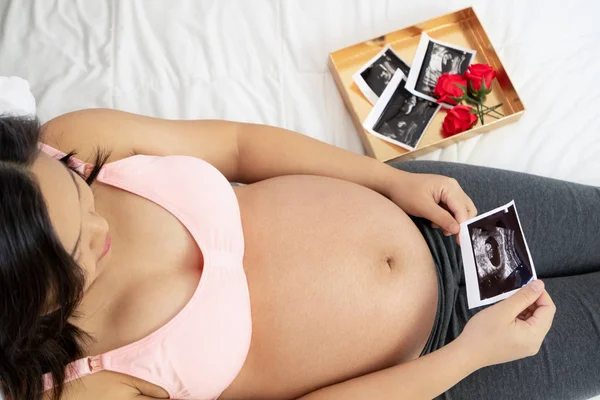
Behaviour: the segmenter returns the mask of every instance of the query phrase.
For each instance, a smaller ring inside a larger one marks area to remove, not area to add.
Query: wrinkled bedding
[[[600,3],[593,0],[527,0],[497,1],[475,0],[229,0],[178,1],[134,0],[60,1],[0,0],[0,76],[16,75],[27,79],[37,100],[38,114],[43,121],[73,110],[94,107],[107,107],[166,118],[215,118],[278,125],[355,152],[363,153],[359,138],[327,68],[327,55],[332,51],[473,4],[528,111],[519,122],[423,157],[429,159],[470,163],[527,172],[600,186],[600,115],[597,82],[600,71]]]
[[[356,152],[364,151],[326,66],[328,52],[451,11],[473,5],[528,110],[520,122],[426,156],[430,159],[453,161],[505,168],[591,184],[600,185],[600,123],[599,102],[594,84],[600,71],[600,4],[592,0],[524,0],[520,1],[434,0],[316,0],[92,1],[66,1],[1,0],[0,75],[18,75],[28,80],[36,97],[40,116],[44,121],[68,111],[91,107],[109,107],[167,118],[218,118],[278,125]]]

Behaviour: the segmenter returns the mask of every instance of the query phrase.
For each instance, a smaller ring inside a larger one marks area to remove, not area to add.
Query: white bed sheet
[[[595,86],[600,70],[600,4],[593,0],[515,0],[511,1],[425,0],[290,0],[120,1],[116,0],[76,1],[0,0],[2,21],[0,43],[0,75],[18,75],[28,80],[37,99],[40,118],[46,120],[65,112],[88,107],[109,107],[167,118],[221,118],[279,125],[359,153],[364,151],[326,66],[328,52],[402,27],[473,4],[527,108],[525,116],[517,123],[424,157],[428,159],[454,161],[505,168],[586,183],[600,185],[600,116]]]
[[[600,67],[600,2],[593,0],[513,0],[509,1],[459,0],[210,0],[199,1],[151,0],[62,0],[0,0],[0,76],[18,75],[28,80],[37,99],[39,116],[44,121],[69,111],[92,107],[107,107],[166,118],[216,118],[270,124],[288,128],[362,154],[362,146],[327,68],[328,52],[473,4],[527,109],[520,122],[431,154],[423,158],[477,164],[527,172],[600,186],[600,116],[597,84]]]

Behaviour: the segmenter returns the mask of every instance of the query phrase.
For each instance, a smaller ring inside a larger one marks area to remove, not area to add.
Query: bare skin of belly
[[[437,282],[431,255],[418,229],[401,209],[380,194],[353,183],[324,177],[298,175],[279,177],[234,189],[240,205],[246,247],[244,262],[251,298],[253,330],[251,347],[243,368],[220,398],[284,399],[297,397],[317,389],[418,357],[432,329],[437,301]],[[113,239],[111,260],[104,273],[85,294],[80,311],[84,316],[77,324],[96,338],[86,351],[90,355],[99,354],[138,340],[168,322],[188,301],[201,278],[197,265],[202,263],[202,256],[188,232],[171,214],[150,201],[112,187],[100,184],[94,189],[97,211],[108,219]],[[166,398],[168,394],[162,388],[135,378],[109,372],[101,372],[86,377],[73,384],[62,399],[95,398],[113,384],[131,391],[132,385],[151,397]]]
[[[437,282],[431,254],[421,234],[407,215],[391,201],[373,191],[349,182],[316,176],[289,176],[275,178],[236,189],[241,211],[246,245],[244,264],[248,278],[252,308],[253,333],[250,351],[243,369],[221,398],[283,399],[296,397],[326,386],[418,357],[428,339],[434,320],[437,301]]]

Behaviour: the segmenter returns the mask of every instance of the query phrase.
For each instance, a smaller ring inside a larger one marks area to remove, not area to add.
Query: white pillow
[[[0,115],[26,116],[28,115],[35,116],[36,110],[36,104],[35,99],[30,90],[30,86],[28,81],[22,78],[13,76],[9,77],[0,76]]]

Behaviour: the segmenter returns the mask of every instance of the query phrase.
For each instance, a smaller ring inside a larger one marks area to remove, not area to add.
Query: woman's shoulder
[[[78,158],[85,160],[92,160],[99,149],[110,151],[109,163],[135,154],[133,147],[133,141],[128,138],[127,131],[127,126],[115,122],[116,115],[122,112],[108,109],[87,109],[72,112],[56,117],[43,124],[41,128],[41,141],[46,144],[65,153],[76,151]]]
[[[231,180],[235,180],[238,166],[239,142],[240,132],[244,131],[243,127],[255,125],[221,120],[175,120],[159,118],[110,109],[86,109],[68,113],[52,119],[42,126],[42,142],[65,152],[76,150],[81,159],[92,159],[99,149],[111,151],[108,163],[137,154],[160,156],[179,155],[191,156],[205,160],[218,169]]]

